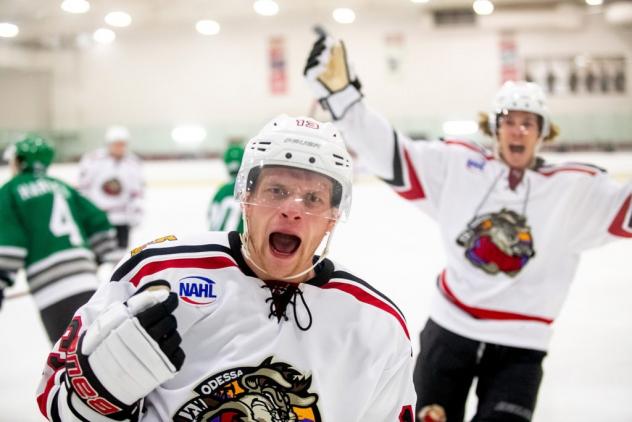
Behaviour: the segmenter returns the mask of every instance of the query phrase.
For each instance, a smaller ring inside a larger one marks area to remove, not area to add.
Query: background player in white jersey
[[[144,181],[140,159],[133,153],[129,149],[130,134],[126,127],[119,126],[113,126],[107,129],[105,137],[106,146],[85,154],[80,161],[79,181],[78,186],[80,191],[106,212],[110,221],[115,226],[119,246],[122,251],[128,247],[130,229],[140,223],[143,213]]]
[[[91,297],[97,287],[95,256],[101,261],[107,261],[116,247],[115,234],[104,212],[65,183],[45,174],[54,157],[54,148],[46,140],[31,133],[7,149],[5,159],[9,161],[14,176],[0,188],[0,298],[4,287],[13,285],[17,270],[25,268],[27,282],[49,338],[54,343],[60,337],[75,311]]]
[[[472,143],[457,140],[414,142],[392,128],[384,118],[366,106],[359,81],[351,74],[343,44],[322,36],[314,45],[305,68],[307,82],[323,105],[330,111],[345,139],[374,173],[392,186],[397,193],[420,207],[439,223],[447,255],[447,268],[439,275],[427,323],[420,336],[421,349],[415,370],[418,418],[429,421],[462,421],[468,392],[474,378],[478,378],[476,421],[522,421],[531,420],[542,376],[541,364],[548,346],[553,322],[559,313],[578,265],[580,251],[617,239],[632,237],[631,197],[632,183],[622,186],[607,177],[601,169],[583,164],[547,165],[537,154],[540,144],[556,136],[542,90],[531,82],[508,82],[500,89],[488,118],[487,131],[495,138],[494,155]]]
[[[328,244],[337,221],[348,214],[351,203],[352,168],[349,154],[333,125],[301,117],[278,116],[247,144],[235,192],[243,206],[245,226],[243,236],[236,232],[204,232],[197,236],[165,236],[131,251],[131,256],[117,267],[111,279],[77,314],[46,365],[38,396],[39,409],[51,421],[87,420],[198,421],[380,421],[413,421],[412,348],[403,316],[394,304],[368,284],[326,258],[327,246],[319,257],[315,254],[321,242]]]
[[[240,202],[234,196],[235,183],[244,153],[244,148],[240,145],[230,145],[224,153],[223,158],[230,180],[222,185],[216,192],[211,201],[207,212],[209,225],[209,229],[213,231],[234,231],[243,232],[243,225]]]

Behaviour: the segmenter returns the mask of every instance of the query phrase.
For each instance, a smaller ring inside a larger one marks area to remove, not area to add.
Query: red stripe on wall
[[[353,296],[358,300],[378,308],[394,316],[400,324],[407,338],[410,339],[409,333],[405,322],[399,312],[387,303],[370,294],[358,287],[350,284],[331,281],[321,287],[325,289],[335,289],[340,290]]]
[[[527,315],[517,313],[493,310],[468,306],[459,300],[450,289],[447,284],[445,270],[441,273],[440,280],[440,287],[442,292],[451,302],[462,310],[474,317],[480,319],[503,320],[516,320],[542,322],[542,323],[551,324],[553,319],[543,317]]]
[[[206,257],[202,258],[196,258],[174,259],[150,262],[144,265],[129,281],[136,287],[142,278],[168,268],[184,268],[207,269],[219,269],[233,266],[237,266],[235,262],[225,257]]]

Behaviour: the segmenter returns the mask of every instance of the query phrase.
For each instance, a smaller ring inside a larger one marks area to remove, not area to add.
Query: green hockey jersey
[[[95,255],[98,263],[116,248],[115,233],[105,213],[71,187],[59,180],[45,175],[23,172],[14,177],[0,188],[0,288],[12,284],[17,270],[24,267],[31,293],[35,293],[42,288],[62,279],[84,273],[96,273]]]
[[[213,231],[234,231],[243,232],[243,224],[240,203],[234,197],[235,180],[221,186],[214,196],[209,206],[208,213],[209,229]]]

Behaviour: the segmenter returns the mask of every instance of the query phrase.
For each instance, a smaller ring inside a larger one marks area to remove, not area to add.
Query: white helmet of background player
[[[106,144],[110,144],[116,142],[129,142],[130,138],[130,134],[128,129],[123,126],[112,126],[107,129],[105,137]]]
[[[549,138],[551,130],[550,114],[546,102],[546,98],[544,92],[540,86],[533,82],[519,81],[506,81],[496,95],[493,105],[492,110],[489,114],[488,119],[489,127],[491,134],[496,135],[497,131],[498,119],[509,111],[513,110],[533,113],[539,116],[540,140]]]
[[[331,181],[331,202],[326,210],[310,209],[309,203],[303,202],[306,198],[294,198],[295,202],[302,201],[301,213],[333,221],[328,232],[327,240],[318,260],[302,271],[276,279],[291,280],[306,274],[322,261],[327,255],[336,220],[347,217],[351,208],[352,172],[351,157],[345,147],[340,134],[331,123],[322,123],[306,117],[290,117],[282,114],[271,121],[246,145],[243,159],[236,179],[235,196],[244,206],[284,206],[276,203],[259,203],[262,199],[255,194],[258,179],[263,169],[267,167],[275,168],[284,167],[312,172],[325,177]],[[269,274],[252,256],[254,246],[250,237],[247,213],[244,213],[243,221],[242,250],[244,257],[260,270]]]
[[[286,115],[280,115],[268,123],[246,146],[240,169],[237,176],[234,196],[241,202],[247,201],[248,192],[254,188],[259,171],[266,166],[282,166],[312,171],[326,176],[334,181],[333,206],[338,210],[334,218],[346,218],[350,212],[353,173],[351,159],[340,134],[332,123],[322,123],[307,117],[290,117]]]

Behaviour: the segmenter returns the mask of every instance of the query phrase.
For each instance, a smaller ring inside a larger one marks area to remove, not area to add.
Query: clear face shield
[[[343,220],[347,217],[350,199],[340,184],[332,178],[323,174],[311,170],[275,165],[269,166],[254,166],[245,180],[238,180],[235,192],[238,200],[243,204],[256,206],[279,210],[286,213],[293,213],[301,215],[307,218],[318,218],[333,221]]]

